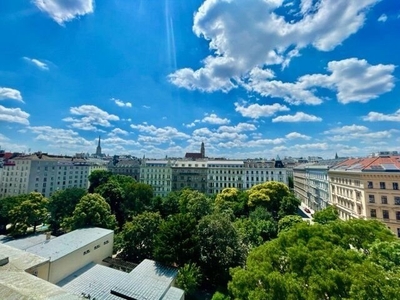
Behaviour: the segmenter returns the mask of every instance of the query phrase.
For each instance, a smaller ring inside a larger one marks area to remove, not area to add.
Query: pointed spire
[[[99,134],[98,145],[98,147],[102,146],[100,145],[101,143],[101,138]]]
[[[339,158],[337,153],[336,152],[335,159],[338,159]]]

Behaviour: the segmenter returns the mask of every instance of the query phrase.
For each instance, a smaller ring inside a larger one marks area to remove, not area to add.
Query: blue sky
[[[129,154],[148,157],[183,156],[186,151],[199,151],[201,141],[205,141],[207,156],[237,158],[317,155],[329,158],[337,153],[341,156],[362,156],[380,150],[400,150],[400,69],[400,0],[205,0],[106,0],[3,0],[0,4],[0,31],[3,37],[0,52],[0,147],[9,151],[42,151],[56,154],[91,153],[95,151],[97,137],[101,134],[103,152],[110,154]]]

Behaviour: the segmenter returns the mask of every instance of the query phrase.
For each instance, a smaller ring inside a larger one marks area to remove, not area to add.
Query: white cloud
[[[150,144],[160,144],[164,143],[169,142],[175,139],[187,139],[191,137],[184,133],[179,131],[175,128],[169,126],[161,128],[158,128],[153,125],[142,124],[136,125],[130,125],[131,128],[140,131],[138,132],[149,134],[147,135],[139,135],[138,141]]]
[[[225,124],[229,124],[230,122],[230,120],[226,118],[221,118],[216,115],[216,114],[212,114],[208,115],[201,120],[201,122],[206,123],[220,125]]]
[[[122,107],[127,107],[131,108],[132,106],[133,105],[129,102],[123,102],[122,100],[114,98],[109,99],[112,100],[117,106]]]
[[[108,133],[109,136],[124,135],[125,135],[125,136],[129,134],[128,132],[122,129],[118,128],[114,128],[110,133]]]
[[[337,127],[324,132],[324,134],[340,134],[359,133],[364,133],[369,131],[370,130],[366,127],[361,125],[351,124],[353,125],[348,125],[340,127]]]
[[[1,142],[5,141],[9,141],[10,139],[4,135],[0,133],[0,141],[3,141]]]
[[[382,14],[378,19],[379,22],[386,22],[388,18],[386,14]]]
[[[95,106],[91,105],[82,105],[78,107],[70,107],[70,113],[74,115],[81,116],[77,118],[70,117],[64,118],[63,121],[71,123],[72,127],[83,130],[98,130],[96,126],[111,127],[110,121],[118,121],[119,117],[115,115],[106,112]]]
[[[285,137],[288,139],[301,139],[310,140],[311,138],[312,137],[302,134],[301,134],[297,132],[292,132],[288,134]]]
[[[261,117],[268,117],[276,114],[276,112],[284,111],[288,111],[290,110],[287,106],[276,103],[275,103],[271,105],[266,105],[252,104],[246,107],[236,102],[235,105],[235,111],[239,112],[243,117],[249,117],[255,119],[257,119]]]
[[[211,92],[217,90],[228,91],[236,86],[235,82],[242,76],[257,66],[261,67],[267,65],[280,64],[287,65],[291,58],[299,55],[301,49],[311,45],[319,51],[330,51],[360,29],[365,24],[366,10],[381,0],[360,0],[356,1],[338,0],[302,1],[300,7],[291,7],[285,8],[282,0],[264,1],[266,0],[230,1],[205,0],[194,16],[193,31],[197,36],[209,41],[209,48],[214,53],[203,60],[204,66],[197,70],[187,68],[178,70],[169,76],[170,81],[174,84],[191,90],[198,89],[202,91]],[[287,20],[284,16],[277,13],[278,8],[287,12],[297,10],[291,20]]]
[[[49,68],[47,64],[37,59],[26,57],[24,57],[22,58],[32,64],[38,68],[42,70],[49,70]]]
[[[94,0],[37,0],[33,0],[33,3],[41,10],[45,12],[55,21],[62,26],[66,22],[70,21],[78,17],[88,14],[93,13],[94,9]]]
[[[142,105],[142,107],[146,109],[150,109],[151,107],[146,105]]]
[[[244,123],[239,123],[238,125],[234,126],[221,126],[216,130],[219,132],[236,132],[253,131],[257,129],[257,128],[254,124]]]
[[[183,127],[184,126],[188,128],[191,128],[195,126],[196,126],[195,122],[194,122],[187,124],[183,123]]]
[[[28,119],[30,115],[24,111],[23,111],[19,108],[7,108],[1,105],[0,106],[0,121],[2,121],[14,123],[19,123],[25,125],[29,125],[29,121]]]
[[[294,115],[289,115],[279,116],[271,120],[273,121],[272,122],[313,122],[319,122],[323,120],[319,117],[312,115],[307,114],[302,112],[298,112]]]
[[[276,80],[267,81],[256,78],[249,77],[249,82],[243,85],[247,89],[256,92],[265,97],[278,97],[293,105],[305,104],[314,105],[321,104],[323,100],[315,95],[315,88],[326,88],[337,92],[337,100],[341,103],[346,104],[352,102],[359,102],[364,103],[376,98],[380,95],[393,90],[395,77],[392,74],[395,68],[395,65],[370,65],[366,60],[354,58],[350,58],[339,61],[332,61],[328,63],[327,70],[331,73],[330,75],[320,74],[312,74],[301,76],[296,82],[292,83],[283,82]]]
[[[395,112],[395,113],[386,115],[382,113],[376,112],[369,112],[368,115],[363,117],[363,120],[366,121],[383,121],[400,122],[400,109]]]
[[[23,102],[22,96],[20,92],[21,91],[19,91],[15,89],[3,87],[0,87],[0,100],[9,99],[16,100],[22,102]]]

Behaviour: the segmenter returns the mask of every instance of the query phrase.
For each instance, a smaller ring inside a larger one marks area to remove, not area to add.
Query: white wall
[[[113,243],[114,233],[111,233],[101,238],[65,256],[51,262],[50,261],[49,282],[50,282],[55,284],[91,262],[102,263],[103,259],[112,255],[113,247]],[[99,246],[96,250],[95,246]],[[109,242],[105,244],[106,240]],[[89,249],[90,252],[86,253]]]

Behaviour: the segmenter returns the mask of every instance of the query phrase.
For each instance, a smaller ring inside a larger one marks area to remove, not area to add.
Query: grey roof
[[[104,266],[90,263],[59,282],[56,284],[72,294],[79,295],[86,294],[99,300],[112,299],[120,300],[122,298],[110,294],[111,288],[129,274],[127,273]]]
[[[181,299],[184,291],[171,286],[177,274],[177,270],[173,268],[163,266],[151,260],[146,259],[133,270],[129,273],[127,273],[100,265],[90,264],[82,268],[56,284],[69,292],[78,295],[84,293],[93,297],[99,300],[116,300],[121,298],[117,296],[119,294],[139,300],[161,299],[176,300]]]
[[[31,247],[45,242],[46,240],[46,234],[37,234],[26,237],[17,239],[15,239],[4,235],[0,235],[0,244],[5,244],[12,247],[22,250],[26,250],[26,249]],[[51,240],[55,236],[50,236]]]
[[[25,272],[20,272],[11,271],[7,272],[0,272],[0,294],[1,299],[12,299],[19,300],[38,299],[61,300],[79,300],[81,298],[68,293],[59,287]]]
[[[105,229],[101,228],[94,227],[88,228],[78,229],[53,239],[49,240],[26,249],[29,252],[43,257],[50,258],[50,261],[54,261],[97,240],[113,232],[112,230]]]
[[[3,271],[24,271],[28,269],[42,264],[48,262],[48,259],[37,255],[26,252],[25,251],[8,246],[9,245],[0,244],[0,257],[4,258],[7,257],[9,258],[9,263],[3,266],[0,266],[0,273]]]

